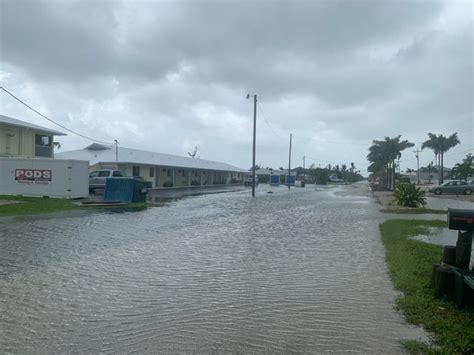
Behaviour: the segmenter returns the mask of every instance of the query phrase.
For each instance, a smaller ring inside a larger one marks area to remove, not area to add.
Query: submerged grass
[[[442,247],[410,239],[409,237],[420,234],[429,234],[429,227],[445,227],[447,222],[416,220],[388,220],[380,226],[390,275],[397,289],[401,290],[405,294],[397,299],[397,306],[405,315],[409,322],[423,327],[434,334],[433,345],[415,341],[407,341],[403,343],[407,351],[411,353],[434,354],[474,354],[474,310],[460,309],[453,303],[436,299],[430,285],[432,269],[432,264],[440,261],[442,257]]]
[[[16,201],[19,203],[4,205],[0,205],[0,216],[28,215],[29,214],[47,213],[68,210],[78,208],[78,206],[69,201],[71,200],[54,198],[28,197],[18,196],[0,195],[0,200]]]
[[[66,199],[18,196],[0,195],[0,200],[15,201],[19,202],[14,204],[0,205],[0,216],[8,216],[25,215],[47,213],[65,211],[84,207],[74,203],[74,201]],[[122,212],[139,211],[147,208],[147,203],[133,203],[122,206],[99,206],[95,207],[91,206],[87,206],[88,209],[92,208],[96,210],[114,210]]]

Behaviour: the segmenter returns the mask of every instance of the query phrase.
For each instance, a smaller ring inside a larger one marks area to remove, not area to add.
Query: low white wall
[[[49,159],[7,158],[0,158],[0,194],[7,195],[17,195],[41,197],[45,196],[59,198],[79,198],[88,197],[88,191],[89,175],[88,171],[89,161]]]

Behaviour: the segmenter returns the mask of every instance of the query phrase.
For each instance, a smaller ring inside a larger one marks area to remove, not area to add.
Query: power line
[[[266,116],[263,111],[261,103],[257,106],[258,111],[259,110],[262,117],[264,121],[269,127],[275,135],[276,136],[280,139],[285,139],[287,138],[283,138],[273,127],[267,120],[265,116]]]
[[[8,94],[16,100],[34,112],[47,120],[69,132],[81,137],[95,142],[112,146],[114,144],[107,142],[101,141],[84,135],[77,132],[68,128],[57,122],[49,118],[32,107],[26,103],[9,91],[3,87],[0,87],[0,89],[7,93]]]

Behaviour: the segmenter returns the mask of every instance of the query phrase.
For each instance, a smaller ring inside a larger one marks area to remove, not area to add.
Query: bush
[[[398,205],[406,207],[417,207],[424,206],[426,203],[425,192],[418,188],[414,184],[406,183],[399,183],[396,188],[394,194],[395,199]]]
[[[191,186],[198,186],[201,184],[196,180],[192,180],[191,182]]]
[[[240,182],[240,181],[234,178],[232,178],[231,180],[230,178],[229,184],[236,184]]]
[[[261,183],[268,183],[270,179],[270,176],[268,175],[260,175],[262,176],[257,176],[258,182]]]
[[[173,183],[171,181],[167,181],[163,183],[163,187],[173,187]]]

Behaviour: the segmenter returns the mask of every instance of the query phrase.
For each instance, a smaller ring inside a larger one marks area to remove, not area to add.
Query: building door
[[[133,166],[132,169],[132,176],[135,177],[139,177],[140,175],[140,167],[138,166]]]

